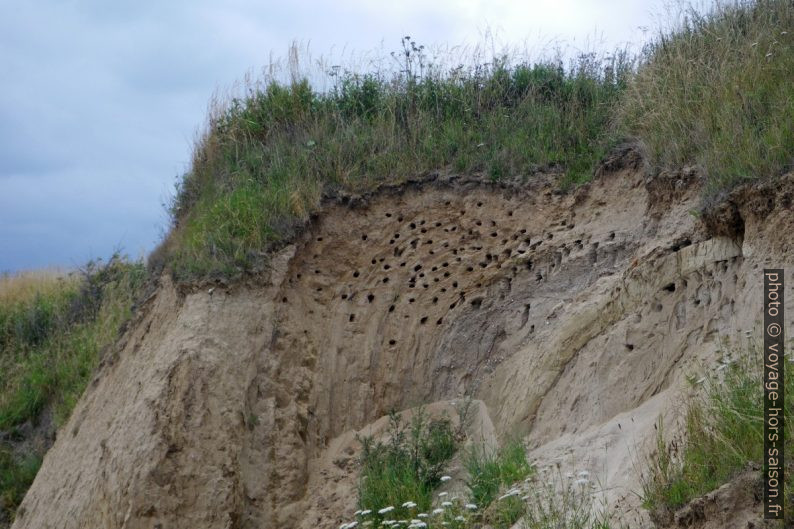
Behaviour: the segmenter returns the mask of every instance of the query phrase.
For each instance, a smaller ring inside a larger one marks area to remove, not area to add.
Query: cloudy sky
[[[164,207],[178,175],[186,170],[193,139],[204,120],[207,104],[212,94],[284,54],[293,40],[308,46],[313,57],[325,56],[331,62],[361,62],[368,50],[396,50],[405,34],[426,45],[477,45],[490,28],[497,45],[517,45],[537,52],[557,40],[575,48],[610,47],[644,41],[643,28],[656,28],[663,12],[657,0],[515,0],[406,0],[394,1],[354,0],[277,2],[186,0],[151,2],[144,0],[0,0],[0,272],[47,266],[75,267],[95,257],[106,257],[119,247],[135,258],[152,249],[168,225]]]

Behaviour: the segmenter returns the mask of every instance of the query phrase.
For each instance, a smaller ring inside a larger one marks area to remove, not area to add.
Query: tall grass
[[[178,277],[189,278],[215,273],[230,274],[252,268],[264,249],[289,233],[290,226],[316,208],[323,191],[331,188],[366,189],[385,181],[398,181],[428,171],[446,167],[464,173],[483,172],[489,179],[525,178],[541,168],[564,172],[569,183],[585,181],[610,145],[608,122],[631,67],[624,53],[606,58],[584,53],[568,66],[559,60],[534,63],[500,55],[466,66],[451,67],[431,64],[423,48],[406,37],[402,50],[394,55],[400,66],[361,74],[334,69],[327,74],[332,88],[321,93],[302,77],[284,85],[270,79],[248,85],[244,95],[215,105],[206,132],[196,146],[192,166],[180,184],[172,209],[176,228],[169,243],[173,266]]]
[[[684,164],[695,164],[708,175],[708,194],[714,193],[754,179],[775,176],[794,168],[794,100],[791,83],[794,72],[794,4],[787,0],[723,1],[705,15],[692,8],[684,10],[681,21],[647,45],[639,68],[618,106],[623,133],[637,136],[648,146],[652,159],[660,169],[674,170]]]
[[[115,255],[107,263],[91,262],[81,272],[68,275],[42,274],[25,274],[18,276],[6,276],[0,279],[0,518],[10,518],[36,473],[47,442],[28,438],[37,435],[46,437],[66,420],[97,366],[102,351],[114,342],[122,325],[130,317],[134,300],[146,276],[143,263],[131,263]],[[45,410],[49,410],[52,424],[40,424]]]
[[[665,443],[660,429],[657,451],[649,461],[649,468],[643,484],[643,499],[646,507],[656,512],[673,511],[695,498],[714,490],[747,468],[750,463],[763,464],[763,421],[764,397],[762,383],[763,358],[756,348],[751,346],[728,357],[713,376],[700,378],[695,384],[702,390],[687,403],[683,435],[671,443]],[[785,433],[786,451],[794,450],[794,425],[788,420]],[[788,368],[785,372],[784,391],[789,395],[794,389],[794,373]],[[794,470],[787,459],[787,494],[791,494],[794,486]],[[794,417],[794,404],[788,399],[785,410],[785,417]]]
[[[584,53],[566,65],[561,59],[533,60],[516,53],[476,53],[460,63],[430,54],[407,36],[390,59],[379,58],[367,72],[351,72],[337,66],[312,76],[312,84],[297,65],[298,51],[291,51],[291,80],[281,83],[272,75],[247,83],[237,96],[213,101],[206,129],[197,142],[190,170],[181,178],[171,210],[174,228],[152,260],[169,266],[179,280],[232,275],[258,270],[269,247],[288,237],[296,225],[315,210],[324,191],[332,189],[362,190],[386,181],[396,182],[435,169],[481,174],[490,179],[527,178],[540,169],[561,173],[561,187],[588,181],[608,148],[631,137],[647,145],[655,169],[670,170],[695,163],[708,175],[708,196],[744,181],[777,175],[794,167],[794,104],[789,83],[794,74],[794,8],[788,0],[723,1],[706,13],[690,9],[652,40],[637,57],[621,51],[609,54]]]
[[[369,437],[360,439],[362,447],[359,487],[359,506],[361,510],[377,511],[391,507],[388,517],[406,518],[414,509],[427,510],[431,506],[433,490],[440,484],[444,468],[457,449],[455,437],[448,419],[430,420],[421,411],[412,418],[409,428],[403,424],[396,413],[391,414],[387,442],[377,442]]]

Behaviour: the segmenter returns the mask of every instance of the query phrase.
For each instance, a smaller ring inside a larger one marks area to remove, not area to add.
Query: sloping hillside
[[[698,196],[698,179],[680,175],[646,181],[637,157],[630,152],[618,167],[571,194],[557,194],[553,175],[523,185],[485,183],[478,179],[442,174],[362,196],[344,196],[328,203],[296,239],[272,258],[267,274],[240,284],[181,290],[166,276],[86,392],[53,446],[21,507],[14,527],[332,527],[349,518],[355,508],[355,447],[351,435],[395,409],[470,396],[481,401],[498,438],[517,433],[524,437],[539,468],[557,463],[587,470],[605,487],[608,500],[634,528],[650,523],[633,493],[641,488],[636,457],[654,445],[657,418],[674,416],[686,375],[716,361],[727,339],[758,322],[760,270],[768,259],[783,266],[791,262],[785,233],[791,233],[790,177],[779,187],[751,188],[736,194],[725,208],[733,214],[708,217],[706,224],[690,213]]]

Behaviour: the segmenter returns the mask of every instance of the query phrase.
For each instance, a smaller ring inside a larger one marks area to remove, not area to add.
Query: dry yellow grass
[[[0,305],[14,304],[28,300],[38,294],[43,295],[49,294],[64,287],[65,283],[74,284],[78,282],[78,278],[74,273],[55,268],[22,271],[14,274],[0,274]]]

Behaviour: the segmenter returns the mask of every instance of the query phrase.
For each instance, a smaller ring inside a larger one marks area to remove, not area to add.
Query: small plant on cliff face
[[[757,347],[748,342],[737,351],[726,354],[710,376],[694,377],[691,383],[700,390],[687,404],[682,438],[666,443],[660,431],[656,452],[649,460],[649,469],[644,478],[643,493],[645,506],[661,517],[696,498],[714,490],[748,467],[749,463],[761,464],[763,445],[763,389],[761,383],[763,365],[761,354]],[[788,420],[785,433],[786,451],[794,450],[794,426]],[[784,390],[786,394],[794,394],[794,374],[791,369],[785,369]],[[794,412],[794,404],[787,398],[785,416],[790,418]],[[794,469],[787,467],[788,489],[794,485],[791,475]]]
[[[359,439],[362,445],[360,482],[359,487],[359,509],[377,512],[384,509],[394,508],[383,513],[393,517],[406,518],[415,509],[426,510],[431,506],[433,490],[441,483],[444,467],[454,454],[457,447],[451,424],[448,419],[433,420],[428,418],[421,409],[411,420],[410,425],[404,425],[399,415],[392,413],[386,441],[376,441],[371,437],[363,437]]]

